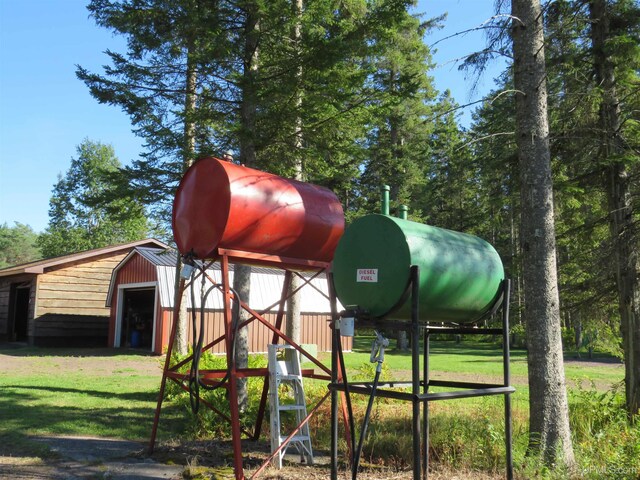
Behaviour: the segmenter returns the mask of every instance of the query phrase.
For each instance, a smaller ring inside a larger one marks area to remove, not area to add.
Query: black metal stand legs
[[[408,324],[395,322],[383,318],[366,321],[368,326],[383,327],[387,324],[395,329],[404,328],[410,333],[412,353],[412,377],[411,382],[394,381],[381,384],[374,394],[377,396],[412,402],[413,480],[427,479],[429,467],[429,402],[442,400],[493,395],[504,395],[506,463],[506,479],[513,480],[511,394],[516,390],[510,385],[509,314],[509,305],[510,283],[508,279],[503,282],[501,300],[502,328],[483,328],[435,326],[427,324],[420,324],[418,307],[419,291],[419,271],[417,266],[411,266],[411,293],[412,311],[411,320]],[[503,342],[503,383],[497,384],[435,380],[430,379],[430,338],[432,334],[479,335],[501,335]],[[331,480],[337,480],[338,432],[338,391],[367,395],[371,395],[371,386],[362,382],[348,383],[340,357],[340,332],[337,314],[334,314],[333,347],[339,351],[332,355],[332,382],[329,386],[332,393],[331,428],[332,437],[331,446]],[[411,392],[394,390],[382,387],[407,385]],[[429,392],[430,387],[445,387],[453,390],[442,392]],[[423,353],[423,364],[420,364],[420,347],[421,333],[422,329]]]
[[[411,322],[410,333],[412,356],[412,416],[413,476],[414,480],[420,480],[421,469],[420,430],[420,411],[421,403],[420,398],[422,394],[420,390],[421,385],[420,372],[420,347],[419,343],[420,337],[419,314],[419,268],[415,265],[411,267],[411,300],[412,304],[411,313]],[[424,426],[424,433],[428,435],[428,421]],[[428,388],[428,383],[425,378],[425,388]],[[428,452],[425,458],[425,465],[427,464]]]

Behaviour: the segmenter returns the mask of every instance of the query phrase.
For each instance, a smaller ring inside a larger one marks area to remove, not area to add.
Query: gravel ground
[[[164,464],[141,455],[144,448],[142,444],[123,440],[86,437],[67,437],[42,436],[30,438],[47,446],[53,455],[50,459],[44,460],[37,458],[9,456],[0,457],[0,478],[23,479],[62,479],[66,480],[91,479],[134,480],[141,479],[181,479],[184,466]]]
[[[48,479],[55,480],[105,479],[114,480],[174,480],[193,477],[219,480],[235,478],[231,469],[225,461],[223,466],[212,464],[211,458],[218,455],[208,456],[206,452],[213,448],[213,443],[202,444],[196,449],[193,444],[160,446],[152,457],[145,456],[143,444],[123,440],[83,437],[63,437],[44,436],[32,438],[48,446],[54,454],[54,458],[45,460],[39,458],[8,456],[0,457],[0,477],[15,480]],[[258,477],[267,480],[312,480],[329,479],[329,457],[318,456],[314,466],[299,465],[292,462],[281,470],[269,467]],[[466,472],[438,471],[429,474],[430,480],[493,480],[503,478],[501,474],[493,475],[481,472]],[[386,469],[372,468],[358,475],[359,480],[409,480],[413,477],[410,471],[397,472]],[[261,451],[257,458],[247,451],[248,463],[256,464],[263,455]],[[339,475],[339,480],[347,480],[352,477],[343,468]],[[255,470],[249,468],[244,472],[248,479]]]

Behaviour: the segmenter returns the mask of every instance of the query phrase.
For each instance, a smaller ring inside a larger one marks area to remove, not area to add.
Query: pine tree
[[[127,37],[128,49],[126,55],[108,52],[112,63],[101,76],[79,68],[77,73],[99,101],[122,107],[131,117],[137,134],[146,139],[147,151],[121,173],[121,191],[132,191],[146,203],[152,203],[159,218],[168,221],[167,211],[174,190],[186,166],[195,156],[231,150],[238,152],[238,161],[247,166],[288,175],[296,171],[300,153],[290,148],[293,137],[304,135],[304,177],[331,186],[347,184],[357,165],[349,154],[354,139],[342,127],[353,121],[352,112],[364,110],[366,99],[364,84],[368,70],[363,67],[370,52],[371,34],[392,26],[405,12],[408,2],[399,0],[347,2],[338,8],[330,1],[313,2],[301,15],[291,8],[290,0],[258,1],[251,0],[208,2],[193,0],[125,0],[118,2],[95,0],[88,7],[99,24]],[[241,298],[248,298],[250,268],[239,266],[235,271],[234,281]],[[237,365],[246,365],[248,343],[244,331],[240,332]],[[301,28],[300,43],[292,42],[289,33],[295,28]],[[302,91],[302,102],[294,93]],[[344,135],[335,141],[336,131]],[[241,408],[245,395],[240,391]]]
[[[469,135],[457,124],[455,112],[458,106],[451,96],[450,91],[445,91],[433,109],[428,153],[424,163],[425,184],[420,199],[420,207],[427,223],[449,229],[478,234],[477,227],[482,221],[476,217],[479,212],[477,180],[478,176],[477,165],[473,160],[468,142]]]
[[[117,2],[94,0],[88,6],[89,11],[99,25],[126,37],[128,46],[126,54],[107,51],[111,64],[105,67],[104,75],[93,73],[79,66],[76,74],[88,86],[92,95],[100,102],[118,106],[129,114],[136,134],[145,140],[145,151],[119,172],[119,193],[133,194],[151,208],[159,222],[167,222],[170,200],[181,176],[196,156],[225,146],[220,135],[215,135],[215,115],[211,114],[210,99],[225,95],[215,80],[220,68],[217,61],[224,65],[220,52],[226,49],[225,36],[219,33],[224,28],[221,18],[227,14],[222,5],[215,9],[193,0],[173,0],[162,1],[128,0]]]
[[[530,452],[540,452],[548,465],[558,462],[573,468],[574,460],[568,416],[568,405],[563,366],[559,301],[557,282],[553,198],[550,160],[545,61],[542,10],[539,0],[512,0],[512,30],[514,61],[514,84],[516,91],[516,133],[520,170],[521,202],[521,224],[524,274],[526,281],[524,287],[526,300],[524,313],[527,329],[530,420]]]
[[[429,51],[422,39],[427,29],[433,26],[430,22],[422,23],[415,17],[406,13],[396,30],[386,31],[375,39],[379,49],[371,64],[372,71],[367,81],[373,93],[369,108],[370,116],[367,123],[366,158],[362,167],[363,172],[358,185],[358,201],[354,206],[360,211],[370,212],[379,210],[380,185],[390,184],[392,209],[397,211],[400,205],[409,205],[411,218],[419,220],[422,215],[419,198],[425,183],[425,168],[430,152],[430,133],[433,127],[428,120],[433,113],[436,94],[431,80],[426,73],[432,65]]]
[[[638,278],[640,263],[631,188],[630,170],[640,162],[640,156],[629,143],[628,129],[623,129],[623,122],[627,113],[622,111],[627,104],[621,96],[622,90],[618,84],[617,75],[622,74],[638,77],[637,69],[628,70],[628,66],[616,67],[616,59],[612,49],[625,47],[624,42],[633,41],[633,37],[618,33],[617,38],[611,24],[617,14],[624,14],[617,19],[626,22],[630,13],[640,20],[640,10],[628,2],[608,2],[604,0],[592,0],[589,5],[591,28],[591,41],[596,84],[601,92],[597,124],[600,142],[597,154],[604,165],[610,229],[615,267],[625,366],[626,402],[631,418],[640,413],[640,282]],[[637,68],[640,49],[635,42],[635,47],[626,46],[627,52],[632,54],[629,59],[634,60]],[[640,30],[637,19],[633,28],[636,41]]]
[[[589,2],[571,1],[554,2],[547,14],[547,28],[549,32],[550,72],[556,136],[553,148],[558,158],[556,171],[567,200],[562,202],[572,215],[566,215],[563,253],[573,281],[565,289],[570,296],[568,305],[579,343],[579,334],[583,327],[597,332],[598,336],[590,335],[599,346],[616,353],[618,332],[622,332],[626,368],[627,400],[630,413],[637,409],[638,401],[633,402],[634,392],[640,390],[632,373],[640,364],[634,357],[640,353],[632,332],[640,332],[634,317],[638,298],[636,272],[638,268],[636,223],[638,215],[633,203],[637,186],[634,180],[640,159],[634,146],[638,144],[638,128],[633,113],[638,104],[637,87],[640,56],[639,40],[640,11],[633,1],[593,1]],[[618,313],[611,307],[618,303]],[[622,328],[616,324],[618,316]]]
[[[515,121],[515,106],[513,100],[513,82],[508,70],[499,78],[499,88],[489,93],[482,104],[473,115],[473,123],[467,137],[473,163],[476,167],[477,175],[475,195],[477,196],[477,223],[471,230],[495,246],[503,261],[507,275],[513,280],[513,314],[516,319],[512,324],[522,325],[521,316],[524,302],[520,242],[520,194],[518,158],[514,127]]]

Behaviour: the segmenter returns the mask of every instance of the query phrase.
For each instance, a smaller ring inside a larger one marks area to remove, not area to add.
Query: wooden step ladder
[[[269,375],[270,422],[271,430],[271,452],[274,453],[307,416],[307,411],[298,351],[290,345],[279,345],[269,344],[268,349]],[[278,469],[282,468],[282,460],[289,447],[294,447],[300,455],[301,462],[305,462],[309,465],[313,465],[313,456],[308,421],[300,429],[291,439],[285,447],[280,450],[273,460],[273,465]],[[287,425],[283,425],[283,419]]]

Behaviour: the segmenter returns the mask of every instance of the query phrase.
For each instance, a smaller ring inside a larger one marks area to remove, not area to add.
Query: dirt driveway
[[[52,456],[45,459],[26,457],[0,457],[0,478],[23,479],[63,479],[67,480],[84,479],[112,479],[116,480],[159,479],[181,479],[184,467],[179,465],[167,465],[141,455],[144,446],[138,443],[122,440],[85,437],[63,437],[44,436],[31,438],[49,448]]]
[[[85,437],[40,437],[36,439],[50,448],[56,454],[54,459],[43,460],[38,458],[20,457],[0,457],[0,477],[15,480],[88,480],[129,480],[196,479],[227,480],[235,479],[232,469],[226,465],[222,467],[199,466],[199,455],[193,455],[194,446],[161,447],[153,458],[144,456],[144,445],[135,442]],[[265,480],[324,480],[330,477],[328,462],[329,458],[320,456],[315,466],[293,465],[286,466],[281,470],[276,470],[270,467],[257,478]],[[500,473],[439,471],[430,473],[429,478],[433,480],[494,480],[504,478]],[[400,472],[374,469],[358,474],[358,480],[410,480],[413,474],[408,471]],[[352,478],[343,467],[338,478],[344,480]],[[186,459],[181,465],[166,459],[179,457]],[[248,470],[244,472],[248,479],[253,471]]]
[[[26,348],[19,348],[24,344],[12,344],[0,343],[0,364],[3,370],[10,371],[17,375],[28,374],[34,371],[39,371],[44,373],[51,372],[62,375],[80,370],[91,371],[95,376],[110,375],[117,371],[129,368],[135,368],[136,372],[142,375],[157,375],[159,382],[162,374],[164,357],[148,354],[150,355],[141,354],[134,357],[121,357],[119,349],[107,348],[85,348],[73,353],[67,349],[60,349],[60,355],[53,355],[23,354],[22,351]],[[47,354],[57,349],[46,349]],[[28,352],[34,352],[31,348]]]

